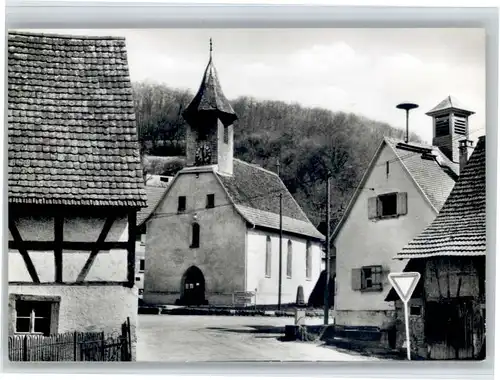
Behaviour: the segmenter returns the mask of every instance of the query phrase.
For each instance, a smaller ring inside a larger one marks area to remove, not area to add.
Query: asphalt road
[[[278,339],[283,336],[284,326],[293,323],[293,318],[224,316],[184,316],[162,315],[139,315],[138,326],[137,361],[174,362],[199,361],[349,361],[372,360],[363,356],[338,351],[330,347],[321,346],[321,343],[301,342],[285,342]]]

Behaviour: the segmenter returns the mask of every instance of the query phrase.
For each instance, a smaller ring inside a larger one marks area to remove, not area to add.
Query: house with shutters
[[[130,318],[132,343],[135,347],[135,329],[137,321],[137,290],[134,283],[136,217],[138,210],[146,205],[131,86],[127,62],[125,40],[117,37],[94,37],[8,32],[8,254],[9,334],[33,334],[46,335],[75,331],[120,331],[121,324]]]
[[[282,279],[281,294],[282,304],[295,302],[298,287],[302,285],[306,301],[320,275],[323,235],[317,231],[276,173],[234,158],[233,123],[237,120],[237,116],[223,93],[211,55],[204,74],[200,88],[183,115],[188,124],[186,135],[187,166],[177,173],[147,223],[144,294],[144,302],[148,304],[195,304],[232,305],[242,293],[246,298],[240,303],[278,304],[280,270]],[[282,206],[281,264],[279,259],[280,235],[280,202]]]
[[[461,173],[459,179],[437,217],[417,236],[402,248],[394,258],[397,261],[403,260],[406,264],[404,271],[415,271],[421,273],[421,278],[409,301],[411,341],[410,345],[413,356],[431,359],[485,359],[485,274],[486,242],[486,140],[482,135]],[[396,313],[396,348],[404,348],[406,340],[403,305],[393,289],[386,299],[395,303]],[[464,150],[471,142],[462,143]]]
[[[331,237],[336,266],[335,291],[335,322],[340,325],[353,326],[374,326],[384,329],[393,326],[395,311],[393,302],[385,301],[390,288],[387,273],[402,271],[406,264],[405,260],[396,261],[392,258],[411,240],[426,228],[435,218],[448,197],[458,177],[460,161],[465,159],[472,148],[470,144],[459,150],[459,140],[468,140],[469,130],[469,116],[473,114],[450,95],[426,114],[431,117],[434,134],[433,145],[409,141],[401,141],[391,138],[384,138],[371,161],[342,218]]]

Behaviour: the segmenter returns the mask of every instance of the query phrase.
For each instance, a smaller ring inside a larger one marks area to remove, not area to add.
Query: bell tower
[[[210,38],[210,52],[209,61],[204,73],[202,82],[197,93],[183,113],[184,118],[188,125],[186,133],[186,155],[188,166],[195,166],[216,165],[216,169],[220,174],[233,175],[233,155],[234,145],[233,124],[237,117],[229,102],[223,93],[212,58],[212,42]]]
[[[456,99],[452,96],[448,96],[434,108],[426,114],[432,117],[434,130],[433,139],[433,145],[439,147],[444,154],[453,162],[459,163],[460,157],[460,150],[459,145],[461,140],[469,140],[469,116],[475,113],[467,109]]]

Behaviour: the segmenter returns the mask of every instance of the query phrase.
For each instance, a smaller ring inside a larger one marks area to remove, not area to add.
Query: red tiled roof
[[[18,32],[9,32],[8,39],[8,194],[9,203],[144,207],[146,203],[135,120],[135,114],[124,39],[113,37],[93,37],[53,35]]]
[[[486,212],[485,149],[485,139],[483,135],[479,140],[475,149],[451,193],[438,215],[430,225],[420,234],[403,248],[401,252],[395,257],[396,259],[419,258],[438,256],[481,256],[486,254],[486,221],[485,216]]]

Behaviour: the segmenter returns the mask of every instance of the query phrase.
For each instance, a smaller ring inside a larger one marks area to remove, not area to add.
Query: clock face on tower
[[[195,155],[195,161],[196,165],[209,165],[211,162],[211,151],[210,146],[206,143],[202,143],[197,147]]]

